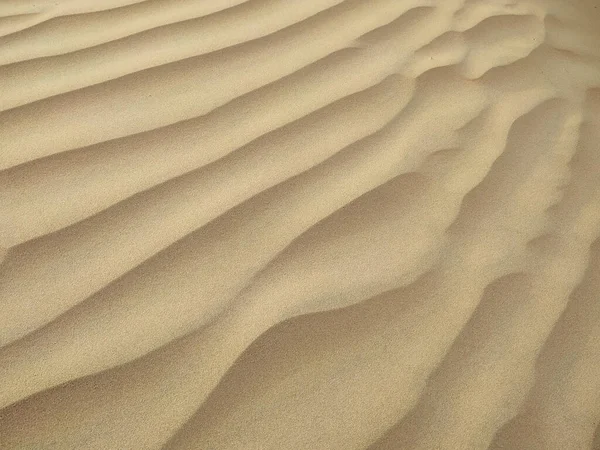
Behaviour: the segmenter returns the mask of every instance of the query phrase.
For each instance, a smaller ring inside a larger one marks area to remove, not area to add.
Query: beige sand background
[[[600,2],[586,0],[0,0],[0,449],[282,449],[600,450]]]

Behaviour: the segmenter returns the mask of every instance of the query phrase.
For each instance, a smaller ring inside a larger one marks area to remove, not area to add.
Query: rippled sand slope
[[[0,449],[168,449],[311,450],[322,449],[565,450],[600,449],[600,3],[591,0],[0,0]]]

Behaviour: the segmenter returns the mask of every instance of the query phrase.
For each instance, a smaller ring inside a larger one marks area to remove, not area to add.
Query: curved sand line
[[[116,0],[108,2],[2,2],[0,15],[0,101],[0,447],[10,449],[532,449],[600,449],[600,377],[600,251],[600,8],[591,1],[525,0],[322,0],[291,5],[283,0],[226,0],[214,2]]]

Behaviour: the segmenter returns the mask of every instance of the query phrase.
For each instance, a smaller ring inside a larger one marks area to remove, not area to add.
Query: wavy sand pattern
[[[600,449],[600,4],[592,0],[103,0],[0,0],[0,449],[362,449],[527,450]]]

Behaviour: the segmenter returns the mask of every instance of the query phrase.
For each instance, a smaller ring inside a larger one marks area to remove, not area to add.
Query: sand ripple
[[[4,1],[0,3],[0,273],[0,449],[362,449],[527,450],[600,449],[600,8],[593,1],[525,0],[216,0]]]

